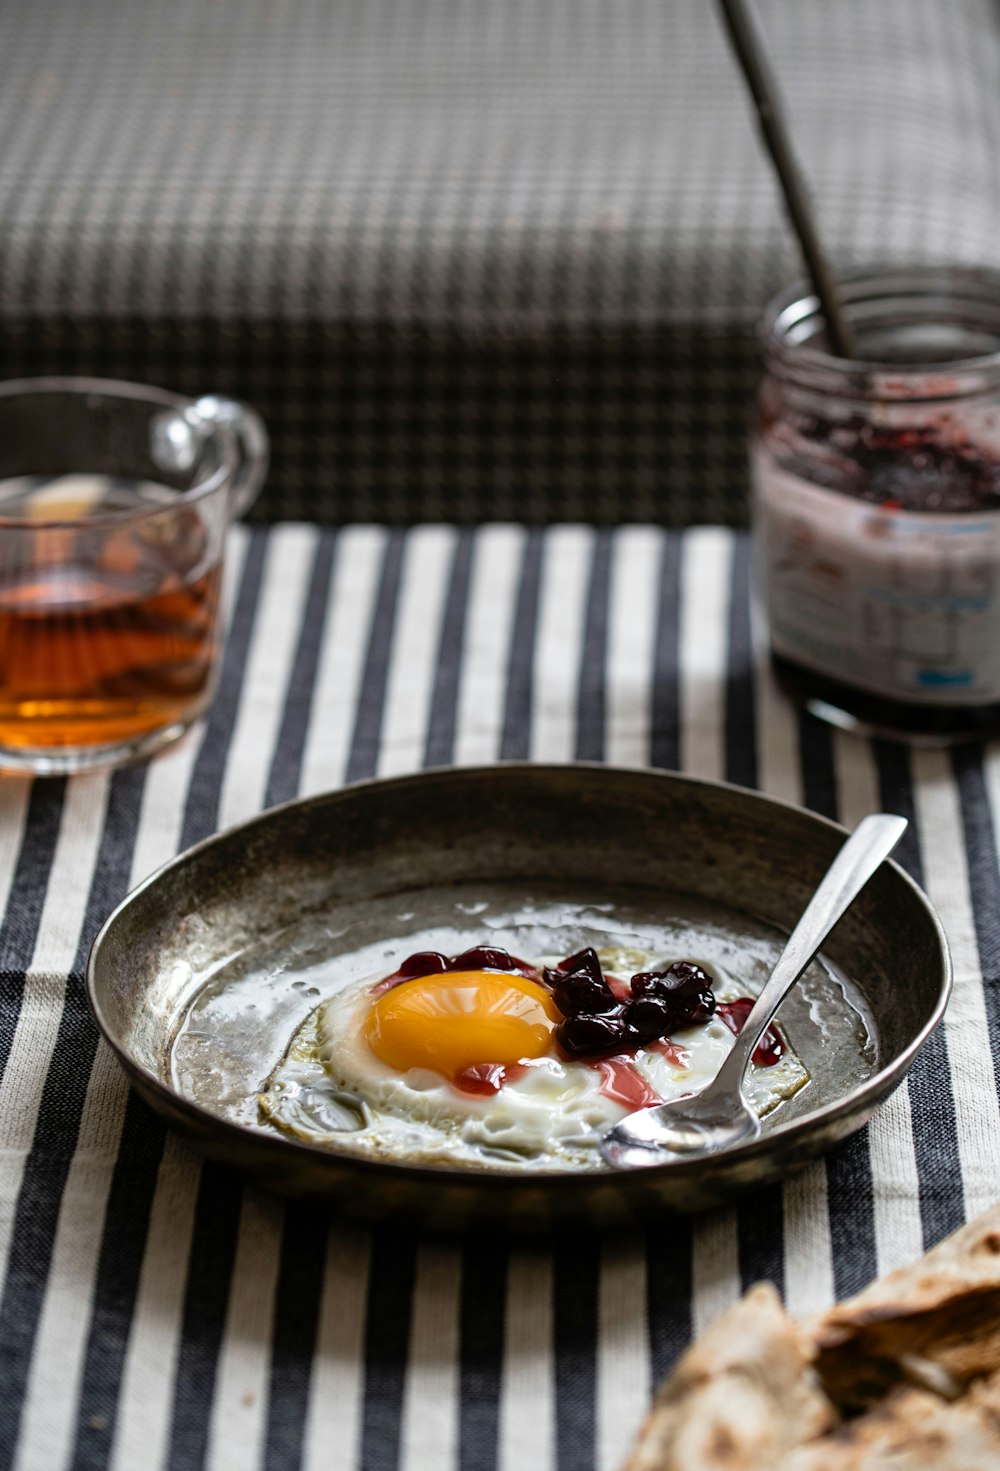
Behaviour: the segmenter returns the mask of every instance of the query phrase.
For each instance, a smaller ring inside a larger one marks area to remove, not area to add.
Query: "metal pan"
[[[946,1006],[952,975],[945,935],[926,897],[895,863],[883,865],[783,1008],[779,1021],[811,1075],[810,1084],[767,1116],[761,1139],[711,1158],[631,1173],[524,1173],[386,1162],[355,1153],[347,1133],[321,1148],[278,1133],[257,1117],[257,1092],[318,997],[377,957],[388,974],[401,956],[446,932],[464,945],[480,942],[487,927],[495,942],[520,953],[565,952],[611,935],[652,937],[659,954],[702,954],[757,988],[845,835],[840,827],[801,809],[731,786],[664,773],[591,766],[510,765],[450,770],[358,785],[283,806],[199,844],[156,872],[115,910],[94,942],[88,966],[88,997],[97,1022],[141,1096],[204,1152],[283,1194],[324,1198],[362,1219],[404,1214],[443,1229],[479,1220],[529,1229],[557,1221],[619,1225],[663,1211],[698,1211],[775,1181],[860,1128],[902,1078]]]

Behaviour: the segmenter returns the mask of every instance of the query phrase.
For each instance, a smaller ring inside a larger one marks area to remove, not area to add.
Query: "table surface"
[[[756,1279],[773,1279],[795,1313],[816,1310],[919,1252],[997,1197],[1000,1165],[997,1119],[1000,746],[917,752],[854,738],[795,713],[753,652],[746,536],[706,527],[676,535],[645,527],[386,531],[372,526],[327,531],[294,525],[233,533],[228,594],[232,625],[218,698],[208,718],[181,743],[146,766],[68,780],[0,782],[0,1265],[0,1471],[58,1471],[63,1468],[374,1471],[612,1471],[628,1448],[656,1382],[691,1336]],[[314,1209],[266,1198],[198,1158],[132,1095],[87,1014],[82,979],[88,947],[103,918],[131,886],[183,847],[272,803],[360,778],[436,765],[525,757],[663,766],[758,787],[849,823],[880,807],[912,818],[900,857],[937,904],[953,947],[957,988],[945,1022],[870,1127],[783,1186],[696,1220],[665,1221],[640,1237],[563,1239],[552,1248],[438,1243],[401,1230],[346,1228]]]

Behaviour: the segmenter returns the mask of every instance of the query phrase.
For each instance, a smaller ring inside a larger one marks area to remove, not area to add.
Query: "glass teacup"
[[[213,695],[220,651],[219,598],[227,527],[252,503],[267,470],[268,440],[260,418],[243,404],[210,395],[193,401],[147,386],[85,379],[49,378],[0,383],[0,768],[47,774],[68,773],[146,756],[181,734],[205,709]]]

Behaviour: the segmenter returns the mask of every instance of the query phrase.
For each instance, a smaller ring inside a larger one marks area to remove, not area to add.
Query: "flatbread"
[[[882,1404],[854,1420],[847,1421],[835,1434],[818,1439],[792,1453],[780,1466],[782,1471],[930,1471],[987,1471],[1000,1465],[1000,1375],[976,1383],[959,1401],[943,1400],[931,1391],[906,1388],[893,1390]]]
[[[661,1389],[624,1471],[939,1471],[985,1471],[1000,1466],[1000,1204],[959,1230],[911,1265],[894,1272],[820,1316],[800,1326],[785,1313],[772,1286],[760,1284],[705,1331],[680,1360]]]
[[[1000,1206],[996,1206],[947,1238],[913,1264],[893,1272],[818,1318],[809,1331],[816,1348],[816,1367],[831,1398],[845,1411],[859,1410],[877,1401],[894,1383],[919,1377],[923,1365],[933,1365],[940,1373],[942,1387],[949,1376],[954,1382],[953,1397],[973,1379],[1000,1369]]]
[[[703,1471],[724,1467],[728,1471],[773,1471],[790,1450],[832,1425],[837,1418],[827,1397],[816,1386],[809,1371],[811,1345],[782,1308],[778,1294],[769,1283],[761,1283],[711,1326],[683,1356],[662,1388],[624,1471]]]

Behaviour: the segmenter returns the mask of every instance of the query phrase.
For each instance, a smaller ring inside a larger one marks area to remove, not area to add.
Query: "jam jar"
[[[751,453],[756,598],[765,616],[774,671],[781,687],[816,714],[840,725],[915,743],[942,744],[1000,732],[1000,273],[978,268],[922,268],[853,274],[841,280],[843,306],[858,339],[858,356],[850,361],[833,355],[826,344],[818,301],[804,289],[787,291],[769,306],[762,330],[765,371]]]

